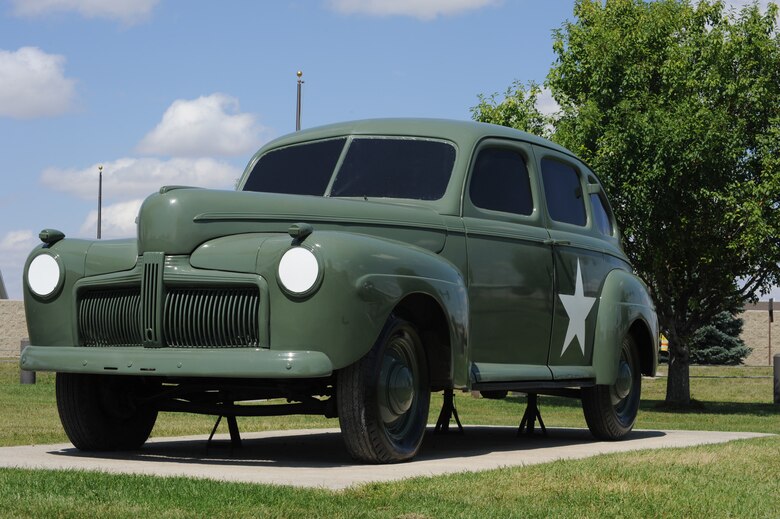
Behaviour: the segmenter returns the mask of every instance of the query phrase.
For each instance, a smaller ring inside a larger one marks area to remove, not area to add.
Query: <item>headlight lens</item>
[[[50,255],[46,254],[42,254],[35,257],[30,264],[27,273],[27,282],[30,289],[33,293],[41,297],[45,297],[50,295],[56,290],[60,283],[62,274],[60,266],[56,259]]]
[[[278,269],[278,276],[280,283],[284,289],[294,294],[299,295],[305,294],[314,288],[320,276],[320,268],[316,256],[309,250],[303,247],[295,247],[285,252],[280,261]]]

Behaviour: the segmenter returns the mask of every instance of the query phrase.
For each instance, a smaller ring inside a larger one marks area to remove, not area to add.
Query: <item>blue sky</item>
[[[0,0],[0,268],[11,298],[21,298],[21,267],[41,228],[55,227],[72,237],[93,237],[95,233],[98,164],[104,165],[103,237],[133,237],[135,213],[144,197],[166,183],[231,188],[253,151],[270,139],[294,130],[296,70],[304,72],[303,127],[368,117],[409,116],[467,119],[479,93],[502,91],[514,80],[542,82],[553,61],[552,32],[571,16],[574,0],[318,0],[205,2],[197,0]]]

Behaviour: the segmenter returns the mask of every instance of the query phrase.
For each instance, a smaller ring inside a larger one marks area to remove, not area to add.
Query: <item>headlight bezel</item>
[[[33,256],[28,261],[24,273],[24,280],[27,288],[31,295],[40,300],[49,300],[57,296],[64,285],[65,273],[64,265],[59,255],[47,250],[42,250],[41,252]]]
[[[282,254],[277,264],[276,272],[277,282],[284,293],[295,298],[305,298],[316,292],[321,285],[324,273],[321,260],[316,250],[302,245],[287,248]],[[311,271],[316,268],[316,272]]]

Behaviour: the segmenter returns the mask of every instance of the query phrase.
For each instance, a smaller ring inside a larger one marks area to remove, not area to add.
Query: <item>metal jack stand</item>
[[[227,415],[227,420],[229,429],[231,444],[231,448],[242,448],[242,443],[235,415]],[[207,441],[207,449],[211,444],[212,439],[219,425],[223,415],[219,415],[215,424]]]
[[[541,429],[544,436],[547,436],[547,432],[538,407],[537,394],[535,393],[530,393],[527,395],[528,401],[527,406],[524,414],[521,420],[517,433],[518,437],[522,435],[524,431],[527,436],[533,436],[534,434],[535,421],[538,420]]]
[[[443,434],[449,432],[450,420],[454,417],[458,427],[458,434],[463,434],[464,430],[459,418],[457,410],[454,404],[454,393],[453,389],[445,389],[443,397],[443,404],[434,431],[435,434]]]

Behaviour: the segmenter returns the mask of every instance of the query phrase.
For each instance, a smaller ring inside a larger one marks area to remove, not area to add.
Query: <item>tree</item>
[[[695,332],[722,311],[734,312],[756,292],[780,281],[780,41],[777,24],[778,8],[771,4],[763,15],[755,4],[738,13],[726,11],[722,3],[705,0],[693,5],[686,0],[577,0],[574,10],[575,19],[554,32],[555,61],[547,80],[562,113],[555,123],[554,139],[584,158],[602,179],[625,237],[624,247],[635,268],[651,288],[662,330],[669,340],[670,360],[666,399],[670,405],[690,404],[689,370],[691,342]]]
[[[530,81],[525,87],[520,81],[516,81],[505,91],[503,100],[499,101],[497,92],[488,97],[478,94],[479,103],[470,109],[472,118],[476,121],[506,126],[518,129],[544,137],[549,137],[552,129],[552,118],[542,113],[538,108],[538,99],[541,92],[540,86]]]
[[[743,359],[749,355],[752,349],[746,346],[740,336],[742,332],[744,320],[729,312],[722,312],[717,314],[711,323],[700,328],[692,335],[690,347],[691,362],[697,364],[737,365],[742,363]]]
[[[479,97],[480,103],[471,110],[475,120],[502,124],[552,138],[584,158],[599,174],[612,201],[614,211],[625,237],[624,247],[635,268],[651,288],[662,330],[670,342],[670,364],[666,401],[679,406],[690,403],[689,368],[694,334],[723,311],[733,313],[757,293],[780,281],[780,38],[777,23],[778,8],[771,4],[763,15],[755,4],[738,13],[726,10],[722,2],[703,0],[694,6],[688,0],[577,0],[574,10],[575,21],[565,23],[554,35],[555,62],[546,81],[561,109],[556,118],[545,119],[536,108],[539,86],[515,82],[503,99]]]

